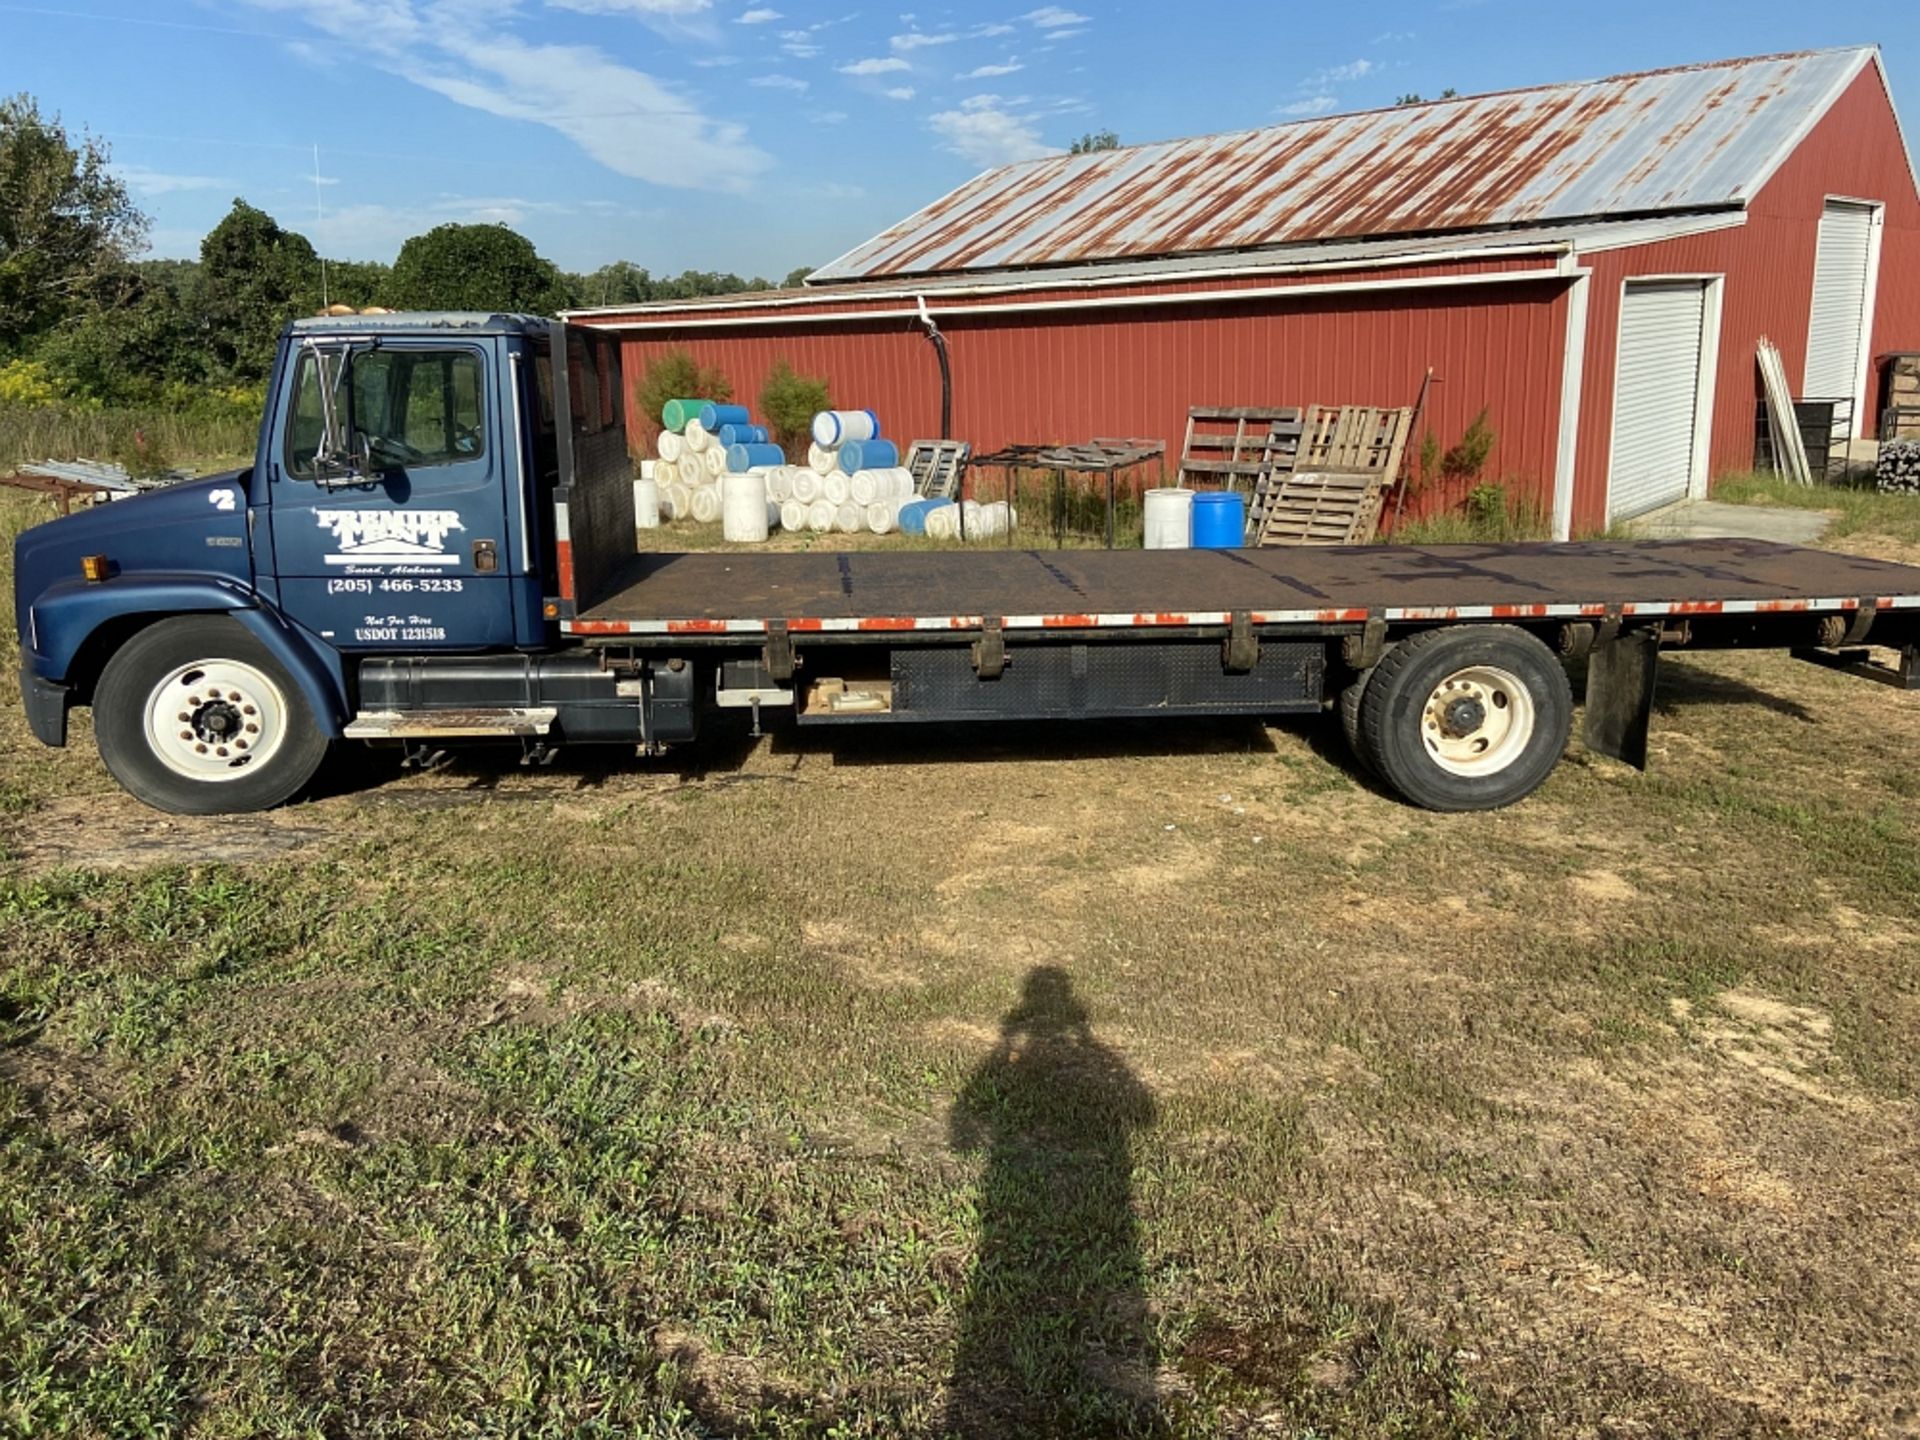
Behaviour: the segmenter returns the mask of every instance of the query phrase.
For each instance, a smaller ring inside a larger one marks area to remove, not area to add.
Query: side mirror
[[[345,398],[349,393],[353,351],[345,346],[334,348],[313,345],[312,350],[322,414],[322,433],[313,458],[314,479],[324,490],[371,484],[372,461],[363,443],[356,447]]]

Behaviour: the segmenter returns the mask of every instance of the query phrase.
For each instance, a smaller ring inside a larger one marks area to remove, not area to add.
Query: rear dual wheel
[[[1553,653],[1537,638],[1512,626],[1476,626],[1420,632],[1394,645],[1371,672],[1357,678],[1340,699],[1343,728],[1359,760],[1410,802],[1439,811],[1484,810],[1516,803],[1542,784],[1562,756],[1570,733],[1572,701],[1566,673]]]

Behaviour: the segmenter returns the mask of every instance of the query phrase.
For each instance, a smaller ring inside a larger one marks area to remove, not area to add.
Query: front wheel
[[[237,621],[225,616],[185,616],[160,622],[136,634],[108,662],[93,695],[94,725],[100,755],[112,774],[133,796],[158,809],[181,814],[237,813],[271,808],[292,797],[311,779],[326,751],[326,743],[285,667]]]
[[[1562,757],[1570,732],[1572,699],[1565,671],[1550,649],[1529,633],[1511,626],[1477,626],[1421,632],[1396,645],[1376,668],[1359,701],[1359,719],[1365,750],[1381,777],[1411,802],[1440,812],[1491,809],[1517,802],[1538,787]]]

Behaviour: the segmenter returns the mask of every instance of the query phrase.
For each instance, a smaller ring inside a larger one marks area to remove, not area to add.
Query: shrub
[[[797,463],[803,458],[810,439],[812,419],[817,412],[831,408],[829,382],[824,378],[799,375],[785,359],[775,362],[760,395],[760,409],[768,424],[774,441],[782,446],[791,461]]]
[[[1419,493],[1428,489],[1436,482],[1444,482],[1452,492],[1457,486],[1478,481],[1498,437],[1488,424],[1488,411],[1483,408],[1474,418],[1456,444],[1443,450],[1439,438],[1429,430],[1422,438],[1416,463],[1417,482],[1410,493]]]
[[[27,407],[51,406],[61,401],[62,393],[43,363],[26,360],[14,360],[0,363],[0,404]]]
[[[1443,478],[1452,481],[1478,480],[1495,443],[1496,436],[1487,424],[1488,412],[1483,408],[1474,418],[1458,443],[1446,451],[1441,460],[1440,467]]]
[[[662,411],[669,400],[677,398],[697,398],[727,402],[733,398],[732,384],[719,368],[700,366],[686,350],[676,349],[664,352],[651,361],[634,384],[631,397],[634,411],[643,417],[649,438],[656,436],[661,427]]]

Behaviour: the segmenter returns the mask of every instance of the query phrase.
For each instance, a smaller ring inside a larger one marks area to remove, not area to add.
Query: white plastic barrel
[[[986,539],[1003,537],[1008,533],[1010,512],[1006,501],[998,501],[982,505],[977,514],[978,533],[976,538]],[[973,536],[976,516],[969,512],[969,535]]]
[[[684,485],[676,484],[670,487],[663,502],[663,515],[669,518],[683,521],[691,518],[691,490]]]
[[[671,431],[662,431],[657,444],[657,453],[660,459],[670,463],[679,461],[685,449],[685,442],[682,436]]]
[[[808,454],[808,467],[819,474],[828,474],[838,469],[837,447],[824,447],[817,443],[810,444]]]
[[[691,510],[694,520],[703,523],[710,523],[720,518],[722,507],[722,502],[718,486],[703,486],[692,493]]]
[[[729,542],[742,543],[765,541],[768,537],[767,495],[764,478],[750,473],[730,474],[721,483],[723,539]]]
[[[925,533],[929,538],[944,539],[954,539],[957,534],[958,506],[947,504],[927,511],[925,517]]]
[[[867,528],[877,535],[884,535],[892,533],[896,527],[898,511],[898,502],[889,499],[874,501],[865,507]]]
[[[823,532],[833,529],[837,508],[833,503],[820,497],[809,504],[807,516],[807,529]]]
[[[866,528],[866,511],[864,507],[855,504],[849,500],[839,505],[836,509],[833,527],[837,532],[851,534],[860,532]]]
[[[800,531],[808,527],[808,505],[797,499],[789,498],[779,506],[781,528],[788,533]]]
[[[679,483],[689,489],[696,488],[706,480],[706,469],[697,453],[686,452],[677,463],[676,467]]]
[[[661,520],[659,482],[652,477],[644,475],[633,482],[633,501],[636,530],[658,529]]]
[[[889,493],[895,498],[903,501],[914,498],[916,492],[912,471],[906,467],[896,467],[879,473],[888,477],[890,484]]]
[[[822,447],[835,447],[848,440],[864,440],[873,438],[879,434],[879,423],[872,410],[834,410],[818,412],[812,422],[812,435],[815,442]]]
[[[766,521],[769,535],[782,528],[782,505],[770,499],[766,503]]]
[[[810,469],[798,470],[792,476],[792,497],[808,505],[822,498],[822,474]]]
[[[823,477],[821,483],[821,493],[823,497],[837,505],[849,503],[851,499],[851,477],[841,472],[836,472]]]
[[[792,497],[792,479],[790,467],[781,466],[774,469],[767,475],[767,492],[769,500],[778,503],[783,503]]]
[[[1191,516],[1194,491],[1176,486],[1147,489],[1144,494],[1144,549],[1185,549],[1191,547]]]
[[[696,454],[707,449],[711,442],[711,437],[698,419],[692,419],[687,422],[683,432],[685,450]]]
[[[711,444],[700,452],[701,461],[710,477],[717,479],[728,472],[728,459],[727,452],[716,444]]]

